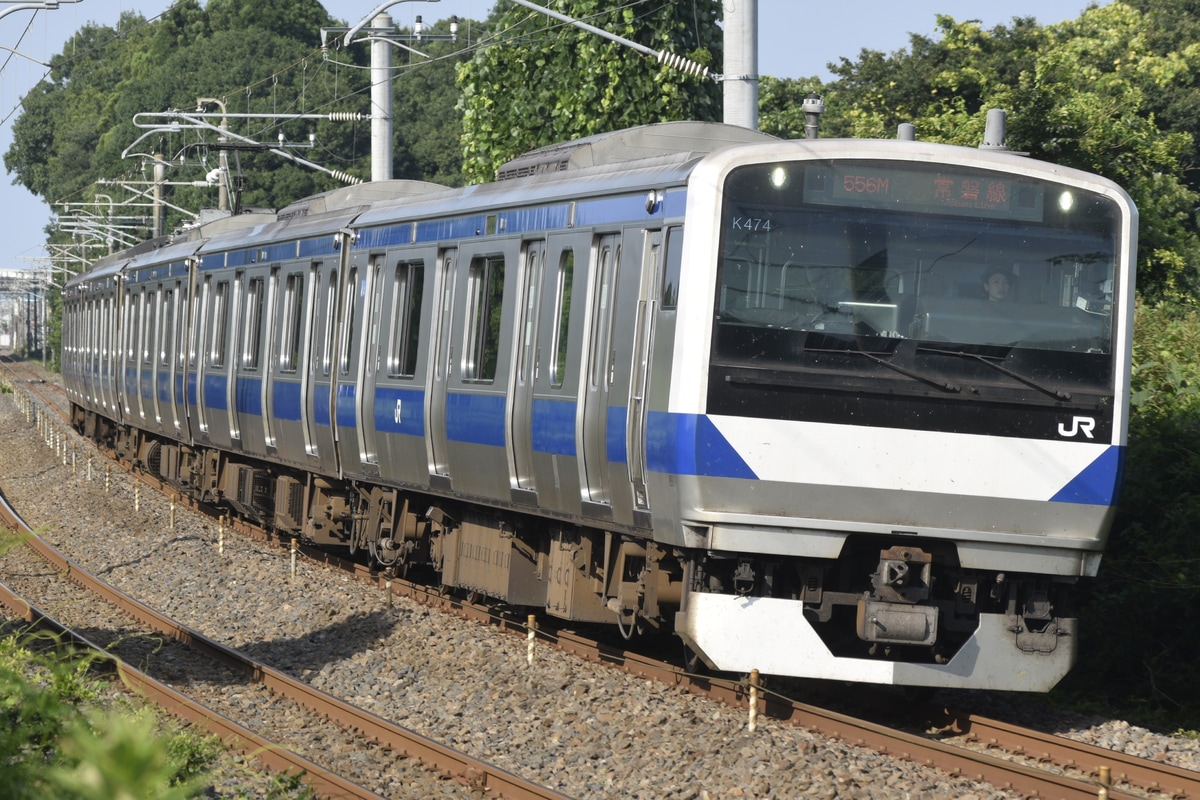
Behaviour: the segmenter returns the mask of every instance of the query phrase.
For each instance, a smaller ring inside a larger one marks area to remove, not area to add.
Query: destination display
[[[1045,189],[1042,185],[1001,174],[970,170],[899,168],[875,162],[861,161],[805,165],[803,199],[807,203],[865,208],[875,208],[970,216],[983,216],[1041,222],[1043,218]]]

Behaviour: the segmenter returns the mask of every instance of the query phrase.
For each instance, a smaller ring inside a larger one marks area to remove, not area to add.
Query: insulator
[[[327,117],[329,121],[345,122],[354,121],[359,121],[363,119],[363,115],[358,112],[331,112]]]
[[[356,185],[362,183],[362,179],[356,177],[344,172],[337,170],[331,170],[329,175],[342,182],[351,185]]]
[[[710,75],[708,68],[696,62],[676,54],[660,51],[658,54],[658,61],[663,64],[669,67],[691,75],[708,78]]]

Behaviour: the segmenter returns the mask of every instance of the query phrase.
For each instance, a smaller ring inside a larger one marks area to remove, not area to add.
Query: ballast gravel
[[[0,396],[0,486],[26,518],[54,546],[113,585],[210,636],[328,692],[433,739],[575,798],[628,798],[696,800],[726,798],[1009,798],[1011,793],[762,718],[752,734],[743,712],[539,646],[530,665],[524,640],[433,611],[401,598],[393,598],[327,568],[300,560],[293,578],[288,554],[225,532],[219,553],[217,525],[179,509],[172,529],[168,501],[143,489],[135,511],[133,483],[115,472],[107,494],[100,469],[89,482],[81,463],[90,447],[80,440],[75,471],[45,445],[8,394]],[[1190,769],[1200,768],[1200,747],[1194,742],[1135,729],[1123,722],[1068,719],[1054,719],[1055,730],[1074,738],[1168,761]],[[1018,704],[1008,718],[1029,725]],[[393,797],[421,797],[399,785]]]

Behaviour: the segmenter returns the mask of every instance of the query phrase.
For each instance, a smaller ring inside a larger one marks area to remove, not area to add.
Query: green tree
[[[252,30],[263,31],[314,48],[320,47],[320,28],[334,26],[334,21],[318,0],[208,0],[205,8],[213,30]]]
[[[713,83],[664,67],[630,48],[503,1],[495,7],[490,23],[496,34],[495,42],[458,70],[463,104],[464,171],[470,181],[491,181],[497,168],[512,157],[540,146],[640,124],[685,119],[713,120],[720,117],[719,88]],[[629,40],[657,50],[678,54],[707,65],[720,62],[719,4],[713,0],[616,8],[600,0],[559,0],[551,5],[555,10]]]
[[[444,40],[422,41],[416,44],[429,58],[412,55],[397,58],[397,70],[394,82],[395,95],[393,112],[395,132],[393,174],[398,178],[426,180],[458,187],[465,182],[461,144],[462,112],[459,102],[460,94],[456,81],[456,68],[470,58],[470,51],[461,37],[457,42]],[[429,27],[427,33],[434,36],[449,36],[449,20],[442,20]],[[467,23],[460,23],[460,32],[468,29]],[[477,23],[469,28],[477,31]]]
[[[801,79],[782,79],[769,76],[761,76],[759,84],[759,130],[786,139],[804,138],[806,118],[802,108],[805,98],[812,93],[822,95],[824,99],[829,100],[828,91],[816,77]]]

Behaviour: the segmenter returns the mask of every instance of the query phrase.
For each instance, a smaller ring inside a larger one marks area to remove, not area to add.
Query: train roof
[[[732,145],[778,141],[776,137],[742,127],[722,123],[693,121],[675,121],[646,125],[598,134],[533,150],[503,165],[497,172],[497,182],[588,167],[607,166],[652,158],[671,157],[688,160]]]
[[[662,186],[685,182],[695,162],[704,156],[730,146],[779,142],[776,137],[736,126],[707,122],[670,122],[636,127],[592,136],[531,151],[501,168],[502,180],[417,197],[391,197],[376,204],[354,220],[357,226],[383,225],[417,216],[436,217],[461,214],[468,209],[496,208],[620,192],[647,186]]]
[[[350,209],[366,207],[383,200],[418,196],[448,190],[448,186],[430,182],[399,179],[364,183],[340,188],[301,199],[280,210],[276,216],[280,222],[301,217],[314,216]]]
[[[432,182],[405,180],[377,181],[339,188],[299,200],[276,212],[255,212],[221,217],[189,229],[176,236],[149,240],[103,261],[72,282],[96,278],[146,263],[160,263],[205,253],[215,253],[264,242],[310,238],[354,224],[378,225],[413,216],[413,212],[432,217],[461,213],[465,207],[501,206],[529,202],[545,202],[585,193],[595,195],[624,190],[636,185],[670,184],[684,181],[699,158],[730,146],[778,142],[778,138],[742,127],[712,122],[680,121],[652,124],[598,134],[533,150],[502,166],[495,182],[457,189]]]

